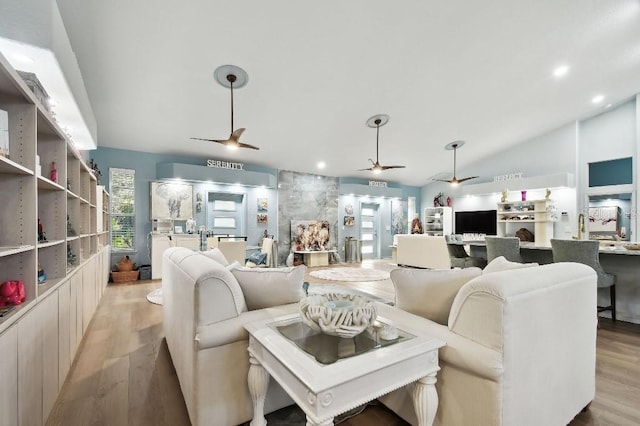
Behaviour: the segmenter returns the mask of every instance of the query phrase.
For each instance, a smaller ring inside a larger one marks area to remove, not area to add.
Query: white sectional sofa
[[[243,327],[247,322],[294,313],[298,310],[298,302],[304,295],[302,288],[306,267],[302,266],[291,268],[238,268],[230,271],[223,256],[215,249],[210,253],[211,257],[185,248],[169,248],[164,252],[162,283],[163,297],[164,331],[169,350],[180,384],[192,425],[237,425],[250,420],[253,412],[247,381],[249,364],[248,355],[248,335]],[[294,403],[275,381],[271,379],[265,403],[266,414]]]
[[[447,426],[479,426],[512,425],[516,426],[565,425],[594,399],[595,392],[595,361],[597,320],[596,303],[596,273],[583,264],[561,263],[541,266],[514,264],[499,258],[482,271],[477,268],[450,270],[397,269],[390,273],[396,289],[396,307],[431,320],[426,326],[430,334],[447,342],[440,352],[440,366],[436,386],[439,398],[439,405],[435,424]],[[411,398],[412,386],[406,386],[379,399],[411,424],[417,424]],[[407,312],[407,320],[414,316]]]

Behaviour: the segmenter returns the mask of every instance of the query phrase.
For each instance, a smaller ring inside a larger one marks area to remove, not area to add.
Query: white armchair
[[[595,397],[595,349],[597,320],[596,307],[596,275],[592,269],[581,264],[567,263],[545,265],[523,264],[512,265],[504,260],[500,267],[519,267],[511,270],[480,274],[477,268],[444,271],[422,270],[395,270],[390,273],[396,289],[396,307],[431,320],[427,325],[429,334],[446,342],[439,355],[441,370],[438,374],[436,386],[440,402],[436,417],[436,425],[515,425],[519,426],[562,425],[569,423]],[[411,398],[412,386],[407,386],[380,398],[382,402],[410,423],[417,424]]]

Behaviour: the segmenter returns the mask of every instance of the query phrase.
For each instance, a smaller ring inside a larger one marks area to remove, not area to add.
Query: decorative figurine
[[[186,222],[186,231],[188,234],[192,234],[196,232],[196,222],[191,216]]]
[[[444,206],[444,202],[443,202],[442,198],[444,194],[441,192],[437,194],[433,201],[433,206],[436,207]]]
[[[45,242],[47,241],[45,232],[43,230],[43,226],[41,221],[38,217],[38,242]]]
[[[504,203],[505,202],[507,201],[508,195],[508,190],[506,189],[502,191],[502,196],[500,201]]]
[[[77,257],[76,256],[72,251],[70,244],[68,244],[67,247],[67,263],[69,266],[73,266],[76,265],[77,261]]]
[[[41,284],[45,282],[47,277],[46,273],[45,273],[43,268],[42,268],[39,263],[38,268],[38,284]]]
[[[423,234],[423,228],[418,214],[416,213],[411,225],[411,233],[414,234]]]
[[[549,200],[550,199],[551,191],[551,190],[547,188],[546,190],[545,199],[545,200]]]
[[[98,185],[100,182],[101,173],[100,171],[97,164],[94,160],[95,159],[90,159],[88,166],[93,172],[93,173],[96,178]]]
[[[50,180],[57,183],[58,179],[57,174],[56,163],[52,161],[50,175]]]
[[[71,223],[69,215],[67,213],[67,236],[76,236],[77,234]]]

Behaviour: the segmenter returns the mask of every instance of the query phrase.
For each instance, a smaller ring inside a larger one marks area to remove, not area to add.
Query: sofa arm
[[[245,312],[236,317],[230,318],[213,324],[203,325],[197,327],[195,341],[196,339],[197,350],[201,350],[220,346],[244,340],[248,340],[248,334],[244,327],[244,325],[254,321],[278,317],[294,313],[298,311],[298,303],[290,303],[292,304],[283,305],[250,311]]]

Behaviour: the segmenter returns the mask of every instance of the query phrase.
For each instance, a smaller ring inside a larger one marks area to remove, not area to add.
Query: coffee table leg
[[[435,371],[434,373],[418,380],[415,384],[413,395],[414,406],[417,416],[418,422],[420,426],[429,426],[433,425],[438,406],[438,397],[435,385],[437,380]]]
[[[267,422],[264,416],[264,404],[270,376],[266,370],[260,365],[259,361],[250,354],[250,365],[248,375],[248,384],[249,390],[253,403],[253,418],[249,425],[253,426],[266,426]]]
[[[317,423],[313,421],[307,416],[306,419],[306,426],[332,426],[334,425],[333,418],[330,419],[323,422]]]

